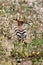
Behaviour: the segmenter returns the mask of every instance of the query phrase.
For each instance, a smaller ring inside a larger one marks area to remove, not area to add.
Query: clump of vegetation
[[[14,43],[14,49],[11,50],[11,56],[16,58],[17,60],[18,58],[23,60],[23,58],[29,58],[30,56],[31,60],[33,56],[34,57],[38,60],[40,60],[40,59],[43,55],[43,48],[42,50],[43,43],[43,39],[39,38],[35,38],[35,40],[34,38],[30,44],[24,43],[17,43],[19,42]],[[17,55],[16,56],[16,54],[17,54]],[[41,56],[41,57],[40,58],[40,56]]]
[[[4,50],[0,42],[0,56],[4,54]]]

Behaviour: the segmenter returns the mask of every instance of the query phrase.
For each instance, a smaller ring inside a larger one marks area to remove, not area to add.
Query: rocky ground
[[[43,0],[0,0],[0,65],[43,65]]]

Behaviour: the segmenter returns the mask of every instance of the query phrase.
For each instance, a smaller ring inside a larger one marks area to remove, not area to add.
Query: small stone
[[[29,60],[22,62],[21,65],[32,65],[32,62]]]
[[[40,12],[42,12],[43,14],[43,6],[40,10]]]

